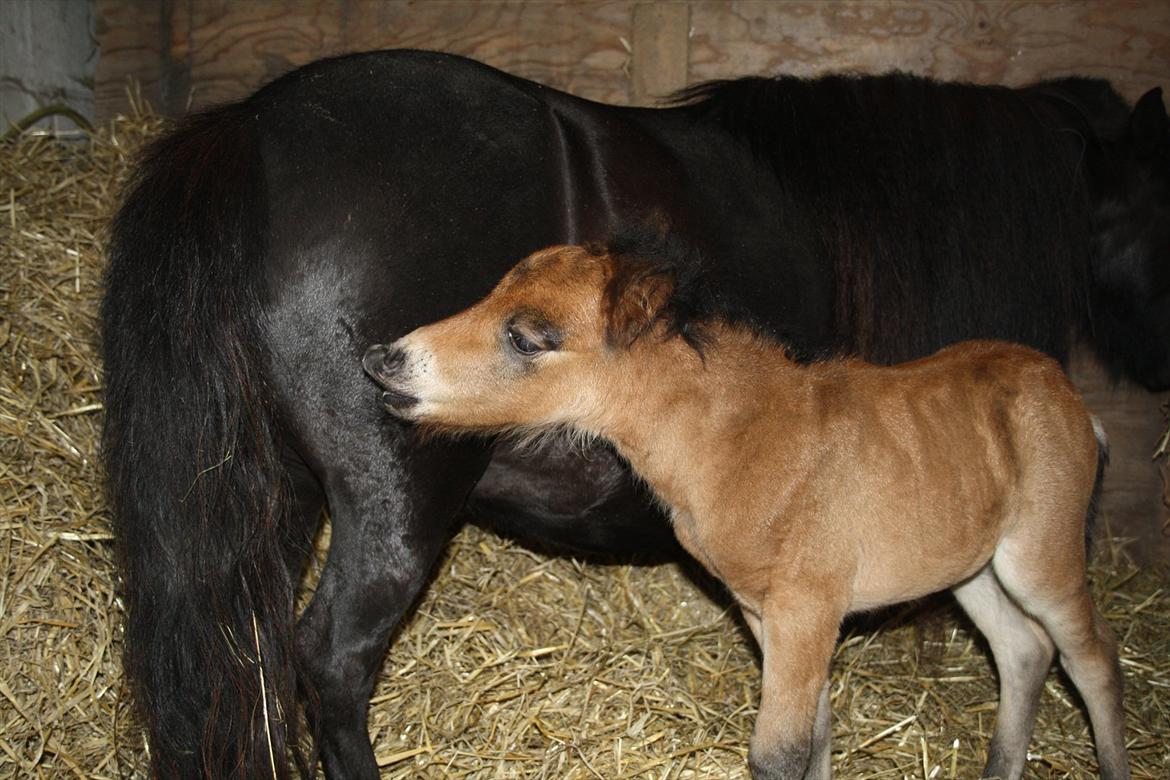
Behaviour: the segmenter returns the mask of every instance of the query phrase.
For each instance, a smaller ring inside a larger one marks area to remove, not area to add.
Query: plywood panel
[[[422,4],[363,0],[355,5],[346,43],[348,50],[362,50],[395,46],[441,50],[466,55],[516,74],[590,99],[617,102],[627,101],[629,54],[622,40],[629,42],[633,3],[627,2],[454,2],[447,0]]]
[[[1170,398],[1167,394],[1152,394],[1131,385],[1114,383],[1088,350],[1078,350],[1071,361],[1070,372],[1091,411],[1100,419],[1110,442],[1110,465],[1106,473],[1101,504],[1101,519],[1115,535],[1128,538],[1127,549],[1135,559],[1145,562],[1157,561],[1170,562],[1170,536],[1166,532],[1165,480],[1167,476],[1167,463],[1151,458],[1162,433],[1162,408]]]
[[[191,74],[192,106],[208,105],[245,96],[262,84],[298,66],[321,57],[382,48],[425,48],[462,54],[540,82],[591,99],[619,102],[628,101],[628,44],[633,3],[466,2],[445,0],[422,3],[369,0],[275,0],[271,2],[228,2],[224,0],[197,0],[175,4],[163,59],[182,64]],[[157,47],[160,33],[142,29],[142,0],[101,0],[98,7],[104,64],[99,73],[98,112],[103,117],[125,109],[123,81],[131,74],[141,80],[148,95],[155,97],[167,87],[157,68],[161,53],[150,54],[151,47]]]
[[[689,6],[684,3],[641,3],[634,7],[631,38],[630,97],[631,103],[642,106],[655,104],[687,86],[689,67]]]
[[[271,0],[267,2],[98,0],[98,34],[102,47],[97,100],[99,117],[124,108],[125,78],[135,76],[149,95],[186,89],[188,72],[195,106],[241,97],[281,73],[319,57],[369,49],[403,47],[435,49],[464,54],[525,77],[593,99],[629,102],[629,56],[634,2],[525,2],[509,0],[407,2],[403,0]],[[1060,2],[861,1],[853,2],[698,1],[684,4],[690,11],[689,81],[757,73],[817,74],[837,70],[872,72],[898,68],[937,77],[1012,84],[1073,73],[1109,77],[1129,99],[1170,78],[1170,3],[1151,0]],[[171,95],[166,108],[184,107],[187,100]]]
[[[103,122],[116,113],[126,111],[130,103],[127,94],[128,89],[138,89],[157,109],[162,107],[159,89],[161,77],[161,4],[144,0],[118,0],[99,3],[95,21],[95,33],[98,39],[100,52],[95,75],[95,112],[98,120]]]
[[[1019,2],[768,2],[746,0],[730,3],[692,2],[691,76],[695,81],[744,73],[813,75],[842,70],[869,72],[899,69],[941,78],[1014,85],[1073,73],[1108,78],[1131,100],[1147,89],[1170,81],[1170,3],[1145,1]]]

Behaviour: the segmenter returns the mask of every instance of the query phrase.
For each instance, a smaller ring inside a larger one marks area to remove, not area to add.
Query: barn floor
[[[652,778],[747,777],[746,753],[760,681],[752,643],[726,604],[716,603],[679,566],[604,566],[539,555],[470,527],[456,537],[436,571],[434,583],[396,639],[373,700],[369,726],[385,778]],[[79,145],[25,138],[0,146],[0,530],[0,776],[110,778],[145,777],[145,751],[119,669],[121,607],[114,580],[109,520],[95,460],[101,408],[101,379],[94,348],[103,232],[132,151],[159,127],[152,119],[122,120]],[[947,600],[879,615],[847,631],[833,668],[834,769],[848,778],[965,778],[978,776],[990,734],[996,698],[995,680],[981,643]],[[1117,541],[1100,544],[1091,575],[1099,602],[1121,640],[1134,777],[1170,777],[1170,594],[1165,573],[1134,568]],[[1033,778],[1091,778],[1095,767],[1085,716],[1065,680],[1054,671],[1047,684],[1027,775]]]

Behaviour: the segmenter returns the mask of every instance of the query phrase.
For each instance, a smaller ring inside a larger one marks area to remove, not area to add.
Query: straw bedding
[[[428,592],[397,636],[373,700],[369,727],[386,778],[635,778],[746,777],[746,751],[760,684],[752,642],[718,592],[677,566],[644,567],[589,564],[534,553],[470,527],[454,538]],[[101,376],[94,346],[104,230],[134,150],[161,127],[153,118],[122,119],[81,143],[24,137],[0,145],[0,610],[0,777],[143,777],[146,750],[127,697],[119,666],[121,608],[112,566],[112,545],[96,450],[101,410]],[[960,778],[977,776],[990,735],[997,693],[984,647],[947,599],[872,617],[848,628],[834,662],[834,767],[841,778]],[[1115,543],[1101,545],[1091,574],[1099,602],[1122,642],[1134,775],[1139,778],[1170,777],[1170,598],[1164,574],[1133,569]],[[1091,742],[1084,716],[1066,681],[1055,671],[1049,679],[1032,748],[1031,778],[1094,777]]]

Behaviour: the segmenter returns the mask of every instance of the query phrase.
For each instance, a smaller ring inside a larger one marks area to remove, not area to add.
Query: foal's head
[[[493,430],[571,425],[598,409],[612,383],[623,381],[620,362],[635,342],[654,343],[676,336],[700,349],[701,334],[695,323],[698,257],[674,239],[652,231],[632,231],[604,246],[557,246],[537,252],[517,264],[485,299],[457,315],[415,330],[392,344],[371,346],[362,362],[368,373],[385,388],[383,403],[397,416],[439,428]]]

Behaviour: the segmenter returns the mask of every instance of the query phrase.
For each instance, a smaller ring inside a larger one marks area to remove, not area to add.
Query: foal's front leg
[[[818,700],[815,718],[811,735],[810,754],[803,780],[828,780],[832,777],[831,764],[831,719],[829,681],[827,676]],[[762,652],[764,644],[762,621],[758,615],[744,609],[742,613],[748,626]]]
[[[749,752],[749,763],[755,780],[798,780],[805,778],[820,780],[829,776],[828,747],[829,740],[827,688],[828,670],[844,609],[836,605],[826,604],[823,596],[790,592],[766,602],[758,627],[749,622],[760,643],[763,656],[763,679],[761,701]]]

